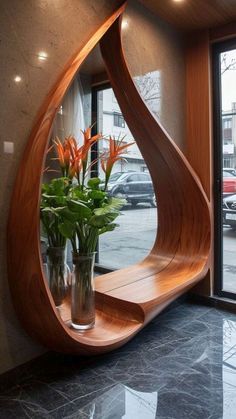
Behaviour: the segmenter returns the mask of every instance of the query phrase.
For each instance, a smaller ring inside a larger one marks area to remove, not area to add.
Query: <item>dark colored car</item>
[[[232,195],[223,199],[223,223],[227,225],[229,225],[234,229],[236,229],[236,194],[234,195]]]
[[[148,173],[138,172],[128,172],[124,173],[118,172],[112,175],[109,180],[108,187],[108,191],[110,196],[124,198],[133,206],[136,206],[138,203],[147,202],[151,204],[154,208],[156,205],[156,200],[153,187],[152,181],[150,176]]]
[[[235,194],[236,192],[236,176],[233,175],[233,174],[226,171],[223,171],[223,193],[226,194]]]

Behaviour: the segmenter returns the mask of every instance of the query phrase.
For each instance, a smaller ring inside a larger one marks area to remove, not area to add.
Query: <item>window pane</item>
[[[115,164],[108,186],[110,196],[122,197],[126,199],[126,203],[122,209],[122,213],[116,221],[120,225],[112,232],[106,233],[100,237],[99,246],[98,263],[103,266],[113,269],[118,269],[138,262],[144,258],[150,251],[155,241],[157,226],[157,211],[152,182],[145,162],[136,144],[134,144],[123,151],[122,159]],[[97,105],[99,118],[97,118],[99,131],[108,137],[99,141],[99,154],[104,153],[109,147],[108,136],[110,135],[119,141],[123,138],[123,143],[130,143],[135,141],[125,121],[115,97],[112,88],[99,91]],[[99,163],[99,176],[104,179],[104,174]]]
[[[236,178],[235,174],[236,162],[236,49],[224,52],[220,55],[221,65],[221,84],[222,132],[222,162],[223,172],[222,176],[223,182],[223,270],[223,290],[236,294]]]

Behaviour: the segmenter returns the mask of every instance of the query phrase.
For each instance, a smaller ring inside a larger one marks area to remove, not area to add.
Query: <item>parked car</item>
[[[223,223],[232,227],[230,228],[236,229],[236,194],[232,195],[223,199]]]
[[[223,168],[223,171],[226,172],[230,173],[231,175],[236,176],[236,170],[232,168]]]
[[[223,171],[223,193],[226,194],[232,194],[236,193],[236,176],[233,175],[226,171]]]
[[[156,199],[151,178],[148,173],[138,172],[127,172],[125,173],[119,172],[112,174],[109,180],[108,187],[109,196],[124,198],[134,207],[139,203],[145,202],[149,202],[153,207],[156,207]]]

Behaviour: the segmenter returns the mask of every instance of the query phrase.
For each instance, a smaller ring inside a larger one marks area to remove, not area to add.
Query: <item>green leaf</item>
[[[81,201],[87,202],[88,201],[88,197],[86,191],[82,191],[80,186],[72,186],[70,190],[69,196],[73,199],[77,200],[77,199]]]
[[[68,187],[69,183],[69,179],[62,177],[64,178],[58,178],[52,179],[50,183],[49,184],[49,191],[50,195],[54,195],[58,196],[66,194],[65,193],[65,188]]]
[[[107,214],[114,213],[118,215],[119,215],[119,211],[117,210],[115,210],[108,205],[104,206],[103,207],[94,209],[94,214],[97,216],[105,216]]]
[[[43,184],[42,185],[42,194],[45,193],[47,193],[48,192],[50,188],[49,184],[45,183]]]
[[[88,218],[90,217],[92,212],[91,212],[90,208],[89,208],[83,203],[79,201],[72,200],[68,200],[67,204],[69,209],[73,212],[75,212],[79,217],[84,218]]]
[[[106,197],[106,193],[102,192],[104,191],[98,190],[93,190],[88,192],[88,196],[90,199],[97,200],[102,200]]]
[[[100,229],[99,230],[99,235],[106,233],[104,232],[112,231],[117,227],[119,227],[119,224],[114,223],[110,223],[112,224],[109,224],[106,226]]]
[[[79,218],[77,213],[70,211],[69,208],[63,208],[63,209],[60,214],[62,219],[65,220],[67,220],[73,223],[74,223],[79,220],[77,219]]]
[[[49,204],[53,206],[58,205],[65,205],[66,201],[66,196],[62,195],[56,196],[58,195],[49,195],[44,193],[42,196],[42,198],[43,202],[47,202]]]
[[[57,212],[56,210],[55,212],[55,209],[50,207],[46,207],[42,209],[42,213],[44,214],[45,213],[49,213],[54,215],[58,217],[59,216]]]
[[[72,238],[74,233],[75,227],[74,223],[68,222],[70,221],[65,220],[64,222],[59,224],[58,228],[60,233],[66,238],[70,239]]]
[[[111,208],[118,210],[120,210],[126,203],[127,205],[127,201],[126,199],[111,197],[113,198],[109,198],[108,204],[110,207]]]
[[[116,219],[119,214],[119,212],[110,212],[112,213],[108,213],[101,215],[95,215],[90,218],[89,223],[91,225],[95,227],[101,228],[107,225]]]
[[[108,204],[103,205],[101,208],[96,208],[94,211],[95,215],[104,215],[113,212],[117,214],[116,216],[119,215],[119,211],[123,206],[125,204],[126,200],[121,199],[117,198],[111,198],[110,200],[109,198]]]
[[[88,187],[94,190],[95,190],[99,189],[100,179],[96,177],[89,179],[88,183],[87,184]]]

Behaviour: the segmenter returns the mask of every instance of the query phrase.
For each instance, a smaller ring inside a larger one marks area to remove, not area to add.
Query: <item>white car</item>
[[[236,176],[236,169],[230,168],[223,168],[223,171],[226,172],[230,173],[232,176]]]

